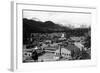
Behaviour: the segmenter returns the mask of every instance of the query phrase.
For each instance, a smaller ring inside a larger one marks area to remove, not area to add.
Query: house
[[[58,47],[60,48],[55,51],[55,55],[56,55],[58,59],[59,58],[62,56],[63,58],[70,59],[71,57],[71,51],[68,49],[64,47]],[[55,57],[55,58],[56,58],[56,57]]]
[[[86,38],[82,36],[80,37],[70,37],[70,39],[76,42],[79,42],[85,39]]]
[[[61,36],[59,39],[60,40],[66,40],[65,35],[63,32]]]
[[[63,58],[70,59],[73,57],[77,58],[75,57],[79,56],[80,52],[80,50],[77,46],[73,45],[69,44],[71,45],[65,46],[61,46],[55,51],[55,55],[60,57],[61,55]]]
[[[49,45],[49,46],[53,47],[57,47],[58,45],[58,43],[54,43]]]
[[[47,47],[48,47],[48,45],[43,43],[41,47],[41,49],[43,49]]]
[[[65,48],[71,51],[71,55],[72,57],[76,57],[79,56],[80,52],[80,48],[76,47],[78,46],[72,45],[71,44],[69,45]]]
[[[70,59],[71,57],[71,51],[70,50],[63,47],[62,49],[61,47],[61,56],[65,58]]]
[[[81,52],[84,47],[84,45],[82,43],[78,42],[74,42],[74,45],[78,47],[80,50]]]
[[[46,40],[45,43],[47,44],[51,43],[51,40]]]

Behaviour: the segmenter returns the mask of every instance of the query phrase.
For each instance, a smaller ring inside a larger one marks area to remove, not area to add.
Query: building
[[[84,47],[84,45],[82,43],[78,42],[74,42],[74,45],[78,47],[80,50],[81,52]]]
[[[71,45],[60,47],[58,47],[60,48],[55,51],[55,55],[60,57],[61,56],[66,59],[72,59],[73,57],[76,58],[80,55],[80,50],[77,46],[73,45],[69,44]]]
[[[69,45],[65,48],[71,51],[71,56],[75,58],[80,55],[80,48],[76,47],[78,46],[72,45],[71,44]]]
[[[82,36],[80,37],[70,37],[71,40],[77,42],[78,42],[82,41],[86,38]]]
[[[70,59],[71,57],[71,50],[68,49],[64,47],[58,47],[60,48],[55,51],[55,55],[60,58],[61,57],[65,58],[66,59]]]
[[[65,33],[62,33],[60,38],[58,39],[61,40],[66,40],[65,35]]]

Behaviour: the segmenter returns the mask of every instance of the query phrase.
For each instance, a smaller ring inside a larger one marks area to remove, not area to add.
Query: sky
[[[74,12],[73,13],[65,12],[56,12],[42,11],[32,11],[24,10],[23,13],[23,18],[31,19],[44,22],[47,21],[54,21],[52,22],[57,23],[61,25],[66,26],[80,27],[84,25],[86,26],[84,27],[87,27],[91,25],[91,14],[82,13],[78,13]]]

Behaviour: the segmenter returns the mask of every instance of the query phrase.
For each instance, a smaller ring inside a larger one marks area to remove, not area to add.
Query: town
[[[27,39],[26,37],[27,43],[28,44],[24,44],[23,47],[23,61],[24,63],[29,62],[39,62],[54,61],[63,61],[78,60],[82,60],[91,59],[91,46],[90,48],[91,43],[90,41],[91,41],[90,31],[89,30],[86,34],[85,32],[85,35],[77,36],[73,36],[75,35],[70,36],[65,32],[60,32],[44,33],[30,33],[29,37]]]

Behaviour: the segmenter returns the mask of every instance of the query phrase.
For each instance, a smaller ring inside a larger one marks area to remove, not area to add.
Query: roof
[[[79,41],[85,38],[82,36],[80,37],[71,37],[70,36],[71,40],[77,41]]]
[[[73,52],[79,52],[80,50],[77,46],[73,45],[69,44],[71,45],[66,46],[66,50],[67,49]]]

